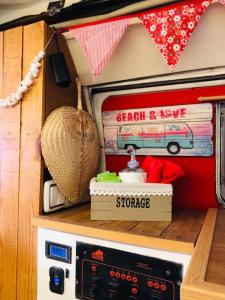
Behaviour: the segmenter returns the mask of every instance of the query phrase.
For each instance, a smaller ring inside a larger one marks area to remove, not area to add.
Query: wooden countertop
[[[210,282],[218,284],[225,285],[225,209],[221,209],[219,210],[218,211],[217,216],[214,233],[212,243],[211,249],[209,257],[209,260],[206,272],[205,281]]]
[[[83,204],[78,207],[72,208],[62,211],[40,216],[33,219],[33,224],[42,227],[92,237],[130,244],[138,246],[156,248],[183,253],[192,253],[207,212],[205,211],[182,210],[173,212],[173,222],[145,222],[123,221],[90,221],[90,204]]]
[[[190,264],[188,268],[187,273],[183,281],[181,291],[181,300],[225,300],[225,273],[224,275],[225,268],[225,209],[209,209],[193,253]]]
[[[90,221],[90,208],[87,203],[78,207],[37,217],[33,219],[33,225],[56,230],[93,237],[145,247],[155,248],[185,253],[192,253],[191,261],[181,287],[181,300],[225,300],[225,209],[208,209],[207,214],[206,211],[183,210],[173,212],[173,222],[146,222],[114,221]]]

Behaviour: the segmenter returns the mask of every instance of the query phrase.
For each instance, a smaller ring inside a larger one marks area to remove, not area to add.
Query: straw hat
[[[71,202],[76,203],[82,201],[87,193],[89,187],[90,179],[95,176],[99,160],[99,138],[97,129],[94,121],[90,115],[86,112],[82,111],[81,104],[78,104],[78,109],[68,106],[64,106],[54,110],[48,117],[42,130],[41,139],[41,146],[44,159],[50,173],[63,195]]]

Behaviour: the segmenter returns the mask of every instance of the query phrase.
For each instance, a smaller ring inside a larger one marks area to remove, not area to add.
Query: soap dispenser
[[[141,168],[139,167],[139,163],[136,159],[136,151],[134,147],[133,146],[129,146],[127,149],[127,151],[130,155],[130,161],[128,162],[128,166],[127,168],[122,170],[119,172],[119,176],[122,182],[129,183],[142,183],[146,182],[147,178],[147,172],[146,172]]]

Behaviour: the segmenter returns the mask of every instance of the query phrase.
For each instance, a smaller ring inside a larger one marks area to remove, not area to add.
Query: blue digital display
[[[71,264],[72,251],[72,247],[70,246],[59,244],[49,241],[45,241],[45,254],[47,258],[56,260]]]
[[[68,257],[68,253],[67,248],[65,248],[55,245],[51,244],[49,248],[49,255],[52,255],[50,256],[60,258],[62,259],[66,259],[67,261]]]

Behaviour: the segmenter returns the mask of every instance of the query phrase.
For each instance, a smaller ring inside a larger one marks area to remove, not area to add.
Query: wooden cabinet
[[[56,86],[47,63],[47,58],[49,53],[56,51],[56,45],[53,40],[49,48],[38,77],[28,91],[21,102],[12,108],[0,108],[0,115],[0,299],[9,300],[30,300],[36,299],[36,229],[31,226],[31,218],[42,211],[43,164],[41,159],[39,138],[46,115],[55,108],[64,105],[75,105],[75,91],[73,85],[64,89]],[[51,32],[43,21],[30,25],[13,29],[0,33],[0,97],[6,96],[16,90],[21,80],[29,68],[31,61],[44,46]],[[70,68],[71,77],[77,75],[69,56],[65,42],[60,37],[60,49],[64,52]]]

